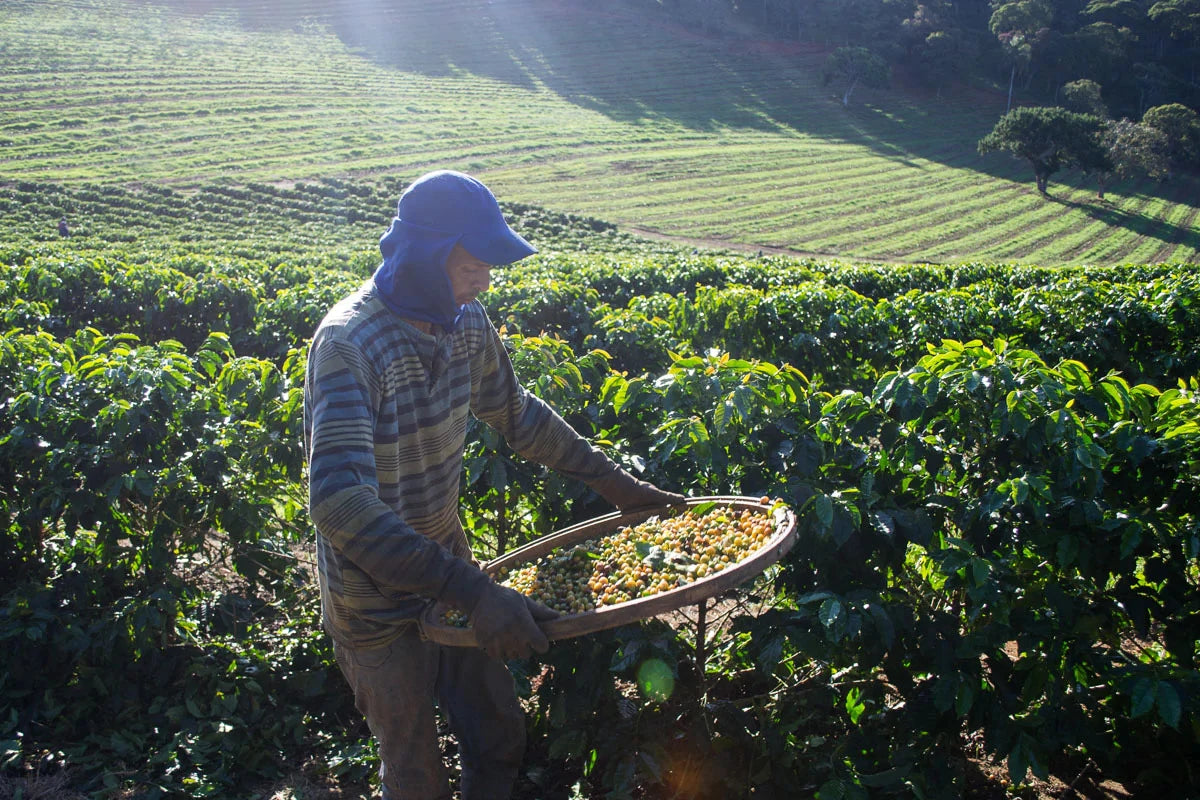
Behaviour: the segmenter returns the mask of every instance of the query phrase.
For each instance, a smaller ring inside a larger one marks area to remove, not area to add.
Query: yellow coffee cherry
[[[726,509],[698,515],[690,511],[663,519],[653,517],[636,525],[623,527],[611,533],[556,550],[529,563],[499,569],[495,579],[563,614],[577,614],[643,597],[653,596],[716,574],[743,561],[771,540],[776,525],[769,509]],[[447,624],[466,624],[465,618],[459,613],[452,622],[447,614]]]

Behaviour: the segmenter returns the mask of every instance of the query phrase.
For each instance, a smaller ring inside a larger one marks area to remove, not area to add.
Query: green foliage
[[[1194,697],[1196,652],[1190,607],[1195,573],[1196,499],[1187,470],[1197,440],[1190,439],[1197,407],[1194,389],[1165,392],[1111,375],[1096,380],[1076,361],[1050,367],[1030,351],[947,341],[911,369],[885,374],[870,396],[847,392],[830,400],[823,412],[824,446],[837,455],[821,467],[836,492],[817,493],[808,503],[811,537],[786,574],[805,613],[794,636],[809,656],[878,679],[846,697],[856,772],[889,774],[895,788],[915,780],[926,796],[958,796],[960,778],[917,765],[947,763],[962,725],[983,731],[988,750],[1007,759],[1015,781],[1030,768],[1044,778],[1053,753],[1077,747],[1109,763],[1135,743],[1110,734],[1132,712],[1152,729],[1176,730],[1175,696]],[[1182,625],[1175,646],[1144,648],[1139,638],[1165,620],[1161,613]],[[1158,576],[1176,575],[1174,591],[1145,577],[1147,563]],[[750,627],[764,641],[778,635],[775,626],[756,621]],[[1145,731],[1191,754],[1197,743]],[[924,702],[897,706],[886,695],[895,690]],[[1148,503],[1142,489],[1172,499],[1169,509]],[[1163,685],[1163,715],[1145,719]]]
[[[482,559],[492,558],[575,521],[570,503],[583,497],[586,488],[554,471],[520,458],[496,432],[471,418],[465,455],[465,484],[470,487],[461,504],[474,552]],[[545,401],[584,435],[593,435],[598,412],[595,401],[596,388],[608,373],[607,356],[602,350],[576,355],[562,339],[547,336],[529,337],[507,332],[503,334],[516,375],[532,393]]]
[[[609,412],[600,419],[606,439],[626,441],[639,447],[647,439],[654,473],[665,470],[671,477],[671,484],[684,487],[690,495],[731,493],[758,496],[784,489],[783,479],[799,466],[799,478],[815,456],[795,439],[801,432],[796,415],[806,404],[807,378],[795,368],[732,358],[728,354],[711,351],[704,357],[675,358],[667,371],[655,380],[610,375],[598,393],[602,410]]]
[[[979,141],[978,149],[981,154],[999,150],[1006,150],[1029,162],[1033,168],[1038,190],[1045,195],[1049,177],[1064,167],[1077,166],[1086,171],[1104,170],[1112,168],[1100,140],[1101,122],[1099,118],[1058,108],[1040,107],[1022,107],[1014,109],[1003,116],[990,133]]]
[[[1155,178],[1169,178],[1168,139],[1162,132],[1144,123],[1133,123],[1126,119],[1109,121],[1105,124],[1102,135],[1102,143],[1108,155],[1112,170],[1100,172],[1099,196],[1103,198],[1106,182],[1113,177],[1129,177],[1138,173]]]
[[[709,620],[657,621],[556,644],[543,659],[516,665],[530,702],[529,797],[575,785],[576,797],[962,796],[960,763],[968,736],[1019,779],[1054,771],[1063,757],[1086,754],[1106,775],[1150,787],[1195,787],[1197,755],[1200,505],[1200,284],[1195,266],[1025,267],[985,263],[899,266],[752,258],[651,249],[620,253],[604,226],[521,211],[590,247],[539,256],[501,274],[487,301],[521,381],[624,466],[661,486],[691,494],[772,495],[797,510],[800,540],[781,565],[711,607]],[[341,243],[322,258],[251,235],[192,247],[82,244],[76,253],[55,242],[13,244],[0,274],[4,322],[0,343],[0,643],[0,750],[6,772],[64,764],[94,796],[243,797],[297,768],[363,785],[375,758],[316,617],[299,427],[304,343],[326,308],[361,281],[371,265]],[[482,558],[611,509],[579,484],[519,458],[487,427],[469,430],[462,513]],[[362,197],[356,186],[298,186],[290,203]],[[339,228],[314,222],[309,234],[332,243]],[[180,199],[159,191],[166,212]]]
[[[1078,113],[1091,115],[1103,119],[1109,116],[1107,108],[1103,102],[1100,84],[1092,80],[1082,79],[1065,83],[1061,90],[1061,105],[1068,110]]]
[[[782,438],[805,445],[806,460],[784,469],[794,481],[775,487],[801,511],[801,541],[774,582],[775,609],[735,620],[726,648],[710,654],[705,685],[710,703],[700,708],[686,694],[687,638],[664,639],[651,628],[555,646],[547,661],[551,676],[540,683],[538,727],[550,742],[547,756],[582,763],[581,780],[624,797],[633,786],[669,788],[682,778],[666,774],[673,743],[691,751],[705,788],[689,787],[688,797],[748,796],[755,791],[794,792],[817,778],[823,795],[841,796],[862,786],[885,795],[962,796],[962,774],[953,770],[964,728],[979,731],[990,753],[1007,762],[1014,781],[1047,776],[1058,753],[1085,750],[1108,773],[1131,748],[1167,747],[1177,764],[1146,780],[1192,783],[1186,765],[1198,750],[1183,718],[1197,712],[1195,594],[1199,545],[1194,471],[1200,407],[1194,386],[1166,392],[1109,375],[1096,379],[1077,361],[1050,366],[1028,349],[946,341],[912,368],[883,375],[872,394],[818,395],[792,380],[787,395],[758,394],[757,404],[792,426]],[[645,429],[666,404],[657,469],[705,479],[714,473],[709,419],[671,400],[701,374],[715,409],[753,365],[719,359],[682,359],[656,384],[616,380],[608,387],[617,416]],[[679,693],[664,703],[632,703],[620,680],[651,659],[672,665]],[[828,712],[797,714],[799,698],[817,699]],[[1174,643],[1145,644],[1152,631],[1169,629]],[[832,772],[825,736],[841,741]],[[751,686],[768,678],[782,682],[761,695]],[[704,742],[720,743],[721,757],[708,756]],[[1149,496],[1172,497],[1170,507],[1155,507]],[[724,771],[729,762],[753,765],[750,770]],[[854,675],[839,686],[827,676]]]
[[[281,632],[265,630],[246,614],[269,616],[266,608],[213,583],[205,564],[228,563],[247,590],[294,602],[308,579],[287,550],[288,543],[308,537],[299,447],[302,353],[292,352],[281,367],[234,354],[226,336],[214,333],[190,356],[175,339],[145,345],[130,333],[107,336],[87,327],[61,342],[47,333],[11,333],[0,339],[0,415],[5,433],[0,439],[0,523],[5,531],[0,566],[5,586],[0,639],[8,643],[2,698],[11,738],[6,759],[19,763],[59,749],[78,764],[136,763],[153,796],[204,796],[249,776],[273,774],[306,715],[326,712],[293,706],[301,696],[291,687],[321,665],[283,650],[269,654],[258,649]],[[311,627],[296,646],[324,649]],[[119,790],[118,777],[111,773],[96,790]]]
[[[1144,114],[1142,120],[1144,124],[1162,132],[1166,136],[1168,156],[1177,168],[1195,168],[1200,165],[1200,117],[1195,110],[1178,103],[1173,103],[1150,108]]]
[[[839,47],[829,55],[823,68],[823,78],[826,85],[836,78],[846,85],[842,98],[842,105],[848,105],[853,90],[859,85],[882,87],[886,85],[889,78],[889,70],[884,60],[864,47]]]

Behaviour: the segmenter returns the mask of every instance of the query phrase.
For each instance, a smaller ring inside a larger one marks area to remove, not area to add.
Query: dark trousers
[[[524,715],[516,697],[512,678],[505,665],[474,648],[444,647],[421,639],[415,628],[386,647],[365,649],[334,645],[336,660],[354,692],[356,706],[364,716],[379,745],[384,800],[451,800],[448,774],[439,747],[435,715],[435,697],[459,743],[462,800],[506,800],[509,796],[524,754],[526,736]]]

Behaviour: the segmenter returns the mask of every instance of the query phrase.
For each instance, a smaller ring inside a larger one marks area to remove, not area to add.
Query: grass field
[[[819,78],[824,53],[810,47],[711,39],[611,4],[555,0],[343,0],[240,3],[236,0],[5,0],[0,21],[0,181],[159,183],[183,189],[215,181],[233,184],[386,174],[408,179],[429,168],[448,166],[478,173],[505,199],[603,218],[629,230],[709,243],[869,260],[958,262],[980,260],[1049,264],[1190,261],[1200,260],[1200,188],[1195,181],[1118,183],[1102,203],[1090,182],[1069,174],[1051,185],[1051,198],[1038,196],[1028,167],[1004,155],[979,156],[974,145],[1004,110],[1002,95],[964,90],[941,98],[909,91],[856,91],[849,108]]]

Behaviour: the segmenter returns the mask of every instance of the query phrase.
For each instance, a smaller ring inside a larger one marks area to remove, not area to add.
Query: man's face
[[[467,304],[489,288],[492,266],[476,258],[460,245],[456,244],[448,256],[445,267],[452,289],[456,303],[460,305]]]

